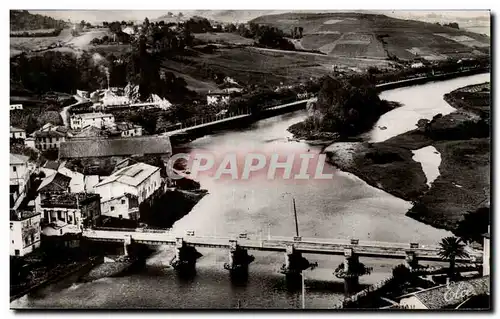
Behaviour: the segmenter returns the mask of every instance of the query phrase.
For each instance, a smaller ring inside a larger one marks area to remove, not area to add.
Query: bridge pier
[[[411,270],[415,269],[419,267],[418,260],[418,259],[414,251],[406,251],[405,266]]]
[[[229,262],[224,264],[225,269],[235,273],[239,273],[240,272],[244,273],[248,271],[248,265],[255,259],[254,256],[248,254],[248,250],[242,248],[238,245],[236,240],[230,240]]]
[[[131,235],[127,235],[124,240],[123,245],[124,256],[129,256],[130,254],[131,245],[133,244],[133,240]]]
[[[193,270],[196,264],[196,260],[202,256],[194,247],[187,246],[183,239],[184,238],[176,238],[175,256],[172,259],[170,263],[173,268],[177,270]]]
[[[359,260],[359,256],[354,252],[352,248],[345,248],[344,251],[344,261],[337,268],[333,274],[338,278],[344,279],[345,292],[349,294],[350,293],[356,291],[359,286],[359,277],[367,274],[371,273],[372,269],[364,266]]]
[[[287,245],[285,255],[285,263],[280,267],[280,273],[285,274],[287,279],[291,279],[295,277],[295,278],[300,276],[303,270],[305,270],[311,267],[316,267],[318,263],[310,263],[307,259],[303,257],[301,253],[296,251],[294,245]]]

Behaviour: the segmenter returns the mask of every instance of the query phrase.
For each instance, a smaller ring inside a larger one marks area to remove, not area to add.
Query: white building
[[[29,157],[17,154],[10,154],[10,185],[17,185],[18,189],[18,194],[23,194],[26,190],[29,183],[30,175],[34,167],[29,163]]]
[[[419,62],[411,64],[411,68],[423,68],[424,66],[424,64],[422,62]]]
[[[87,99],[91,98],[90,97],[90,92],[81,90],[77,90],[76,93],[79,97]]]
[[[139,220],[140,217],[139,212],[139,205],[137,196],[126,193],[121,196],[114,198],[109,199],[101,202],[101,214],[107,216],[123,219]]]
[[[487,276],[490,275],[490,261],[491,263],[490,256],[490,226],[488,226],[488,233],[484,234],[483,237],[483,276]]]
[[[101,102],[104,107],[113,106],[118,106],[127,105],[131,103],[131,102],[128,96],[124,95],[118,95],[111,90],[107,90],[103,92],[103,97],[101,98]]]
[[[40,246],[40,222],[41,214],[31,211],[17,211],[11,210],[10,225],[10,256],[23,256],[33,251]]]
[[[70,125],[71,129],[81,129],[88,126],[92,126],[100,128],[113,126],[115,121],[113,114],[107,114],[99,112],[94,112],[96,113],[91,113],[75,114],[71,116],[70,121]]]
[[[11,126],[10,127],[10,138],[13,139],[20,139],[25,140],[26,138],[26,133],[24,129],[18,128]]]
[[[103,180],[95,186],[95,192],[101,196],[101,201],[103,202],[120,197],[127,193],[138,197],[138,204],[139,204],[151,196],[155,191],[161,187],[161,183],[160,168],[143,163],[138,163],[122,168],[117,171]]]
[[[10,111],[15,110],[23,110],[23,105],[21,104],[12,104],[14,105],[10,105]]]
[[[214,92],[209,91],[207,95],[207,105],[209,105],[228,104],[230,99],[230,93],[222,91],[218,91]]]

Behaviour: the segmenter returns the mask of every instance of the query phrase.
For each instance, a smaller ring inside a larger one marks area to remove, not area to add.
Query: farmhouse
[[[15,186],[14,188],[17,192],[18,195],[23,195],[29,186],[30,176],[33,169],[29,162],[29,158],[26,156],[10,153],[10,185]]]

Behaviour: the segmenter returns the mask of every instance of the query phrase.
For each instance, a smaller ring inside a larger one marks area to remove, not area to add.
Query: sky
[[[411,19],[429,22],[443,22],[447,23],[455,21],[465,28],[469,28],[473,31],[489,34],[490,22],[490,11],[485,10],[451,11],[416,11],[397,10],[393,11],[372,11],[370,12],[385,14],[392,17],[404,19]],[[75,21],[79,21],[84,20],[92,23],[106,21],[126,20],[141,21],[146,17],[152,20],[166,14],[169,10],[84,10],[77,11],[73,10],[45,10],[41,11],[33,10],[29,12],[44,14],[59,19]],[[245,22],[262,15],[289,12],[291,10],[187,10],[182,10],[183,14],[187,16],[198,15],[225,22]],[[174,15],[181,11],[178,10],[170,10]],[[329,12],[327,11],[317,11],[320,12]]]

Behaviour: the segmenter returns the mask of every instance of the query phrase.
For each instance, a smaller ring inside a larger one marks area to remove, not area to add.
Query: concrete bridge
[[[181,134],[202,133],[208,132],[212,129],[216,129],[227,125],[245,121],[250,119],[252,115],[251,110],[245,110],[235,114],[230,113],[223,115],[213,116],[196,120],[188,124],[180,123],[179,128],[162,134],[171,137]],[[283,113],[293,111],[304,107],[310,99],[304,99],[297,101],[275,106],[264,109],[259,113],[258,118],[264,118],[269,117]]]
[[[352,239],[324,239],[314,238],[269,236],[265,238],[258,236],[254,237],[244,234],[232,236],[196,236],[192,232],[183,237],[177,236],[167,231],[158,232],[138,231],[117,231],[88,229],[83,231],[83,237],[90,241],[111,242],[123,243],[125,252],[132,243],[151,245],[166,245],[176,247],[176,258],[181,259],[182,251],[189,248],[194,252],[196,247],[205,248],[221,249],[229,251],[229,263],[226,269],[234,269],[238,267],[246,268],[252,259],[243,263],[235,255],[240,256],[242,251],[244,257],[248,256],[246,252],[250,250],[277,252],[285,252],[285,261],[284,268],[298,273],[312,265],[306,261],[306,266],[299,269],[293,267],[290,262],[294,256],[304,260],[302,253],[313,254],[341,255],[348,259],[363,257],[400,259],[404,260],[410,267],[414,266],[420,261],[443,261],[438,253],[440,247],[431,245],[421,245],[417,243],[398,243],[363,241]],[[457,258],[457,262],[470,262],[479,263],[482,259],[482,254],[478,252],[472,252],[469,258]],[[196,260],[187,260],[186,262],[194,264]]]

